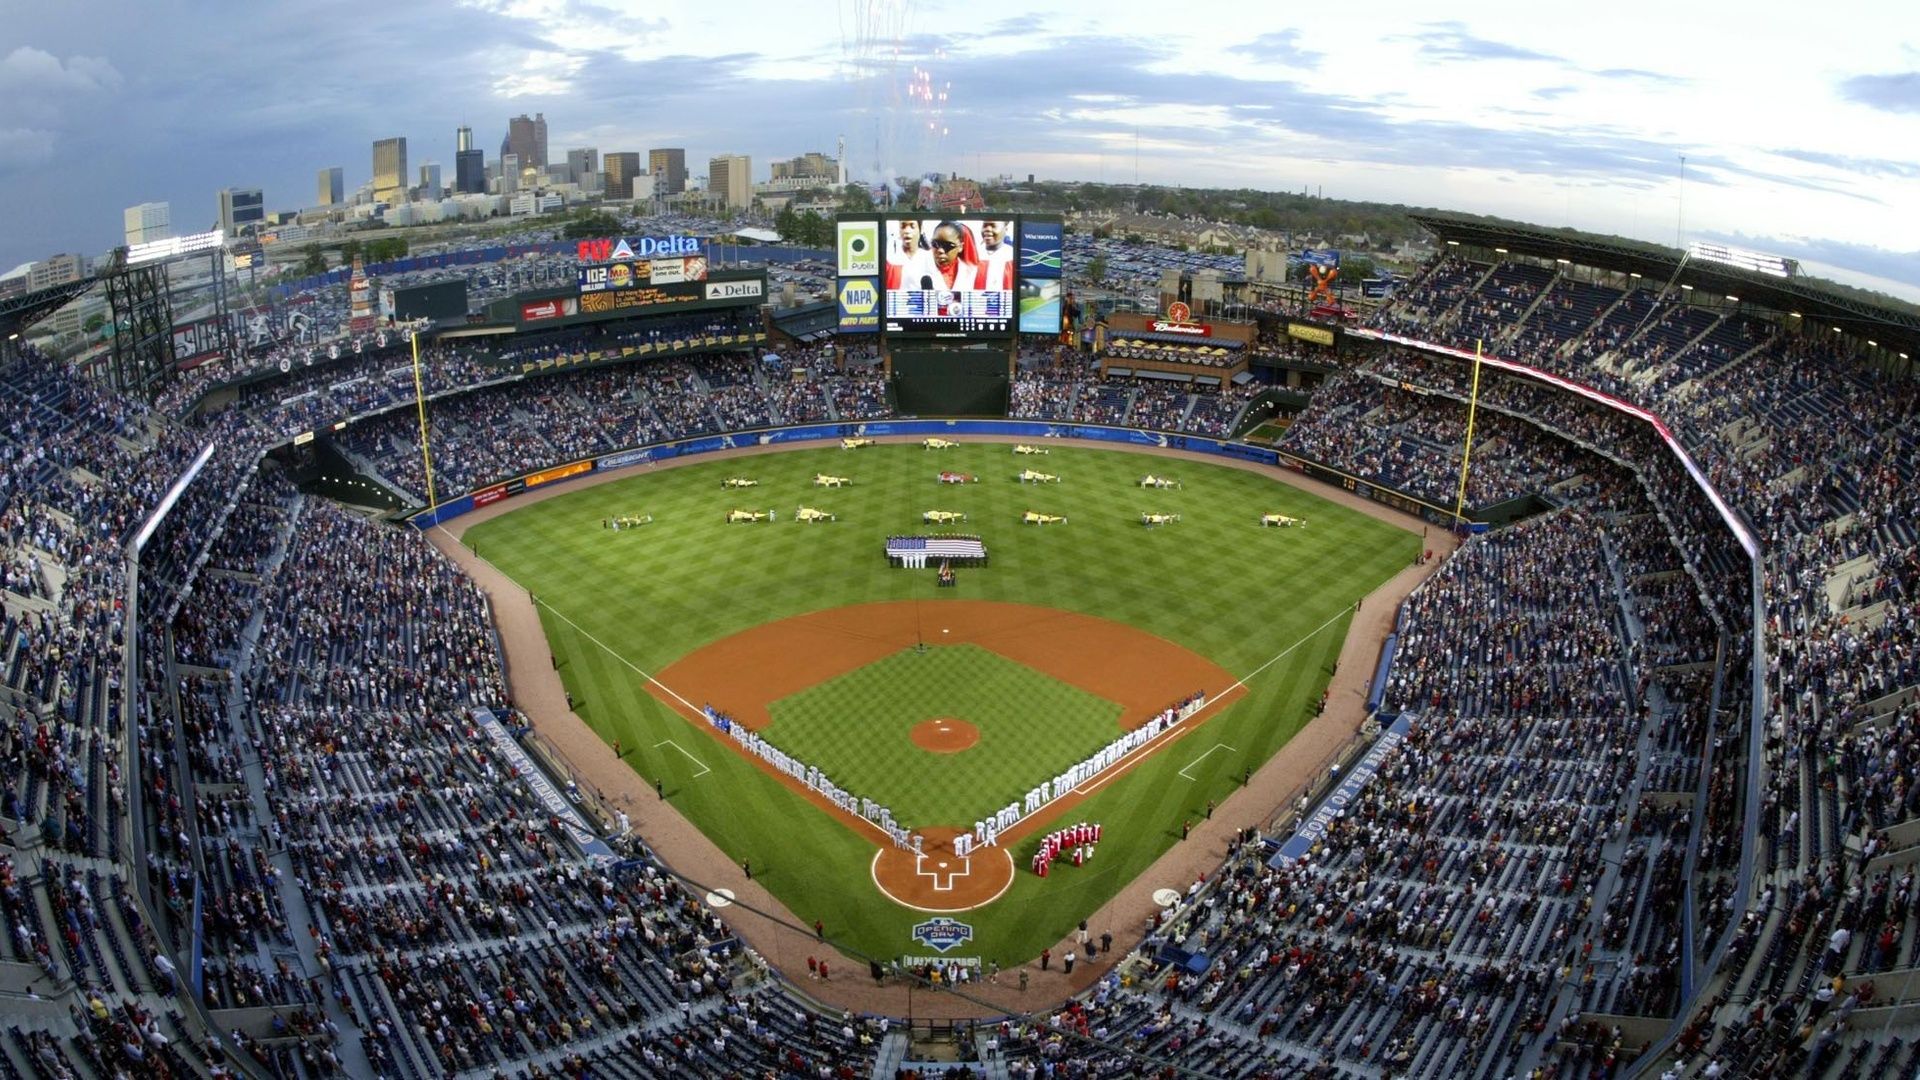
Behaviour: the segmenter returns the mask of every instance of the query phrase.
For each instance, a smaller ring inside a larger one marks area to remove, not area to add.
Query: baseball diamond
[[[796,912],[822,917],[861,949],[896,956],[925,912],[966,912],[979,955],[1010,963],[1035,954],[1178,842],[1181,822],[1230,792],[1308,720],[1340,647],[1350,606],[1418,554],[1418,537],[1257,474],[1216,464],[1182,465],[1182,488],[1158,493],[1180,530],[1141,530],[1137,498],[1144,457],[1128,450],[1051,445],[1051,465],[1075,483],[1050,487],[1049,511],[1072,518],[1071,530],[1023,529],[1024,484],[973,484],[943,489],[995,556],[989,566],[958,569],[954,588],[939,588],[935,570],[898,569],[882,556],[884,540],[920,526],[929,474],[919,445],[879,443],[862,451],[860,483],[836,493],[837,529],[728,529],[723,477],[740,473],[738,461],[693,463],[564,493],[471,527],[466,539],[539,597],[543,625],[577,713],[646,777],[658,777],[677,808]],[[1028,796],[1145,720],[1200,692],[1204,708],[1028,812]],[[1108,828],[1097,859],[1040,879],[1024,872],[1042,833],[1069,820],[1102,820]],[[845,458],[838,446],[756,455],[752,471],[764,493],[798,495]],[[1242,553],[1243,523],[1278,509],[1317,521],[1298,541]],[[916,745],[915,726],[941,719],[971,724],[978,741],[958,752],[933,754]],[[656,521],[647,531],[612,534],[597,527],[606,506],[649,505]],[[943,465],[986,473],[1008,448],[969,442],[942,452]],[[1012,804],[1019,821],[961,857],[951,840]],[[707,720],[708,707],[778,751],[786,771]],[[904,849],[859,808],[881,806],[922,845]],[[1190,766],[1193,754],[1162,752],[1204,728],[1206,745],[1234,746]]]

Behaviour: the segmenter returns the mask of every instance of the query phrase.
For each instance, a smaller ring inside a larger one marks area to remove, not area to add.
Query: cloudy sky
[[[748,152],[761,179],[770,160],[847,141],[854,176],[890,170],[1290,189],[1488,213],[1668,242],[1712,237],[1803,257],[1816,270],[1920,300],[1920,21],[1907,3],[1755,4],[1716,18],[1709,5],[1496,3],[1331,5],[1240,3],[1019,5],[993,0],[816,0],[646,3],[623,0],[418,0],[402,3],[240,3],[229,0],[0,0],[0,269],[59,251],[99,252],[117,241],[122,207],[145,200],[171,201],[176,230],[208,227],[220,186],[262,186],[271,210],[310,205],[318,167],[344,165],[349,189],[370,177],[372,139],[406,135],[412,165],[437,160],[451,176],[454,127],[467,122],[492,160],[512,114],[544,111],[554,158],[575,145],[609,151],[683,145],[696,175],[712,153]],[[928,72],[935,101],[913,94],[915,70]]]

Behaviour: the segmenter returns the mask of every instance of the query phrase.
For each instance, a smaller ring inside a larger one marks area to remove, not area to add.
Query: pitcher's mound
[[[920,723],[914,726],[910,734],[913,744],[920,749],[936,753],[956,753],[972,747],[979,740],[979,732],[976,726],[966,721],[950,718],[935,718]]]

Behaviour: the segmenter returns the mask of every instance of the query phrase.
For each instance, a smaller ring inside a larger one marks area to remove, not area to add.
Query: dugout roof
[[[1736,295],[1740,302],[1802,317],[1820,325],[1829,325],[1904,354],[1920,353],[1920,311],[1890,298],[1876,301],[1861,293],[1817,279],[1798,277],[1782,279],[1722,264],[1688,260],[1684,251],[1638,241],[1465,215],[1425,212],[1408,215],[1438,239],[1485,249],[1505,248],[1509,253],[1549,259],[1565,259],[1573,264],[1622,273],[1638,273],[1653,288],[1672,280],[1718,296]]]

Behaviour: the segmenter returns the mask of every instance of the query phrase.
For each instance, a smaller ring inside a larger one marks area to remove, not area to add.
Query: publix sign
[[[691,236],[669,236],[665,237],[645,237],[630,239],[593,239],[579,241],[577,248],[578,260],[584,263],[597,263],[659,256],[696,255],[702,252],[702,238]]]

